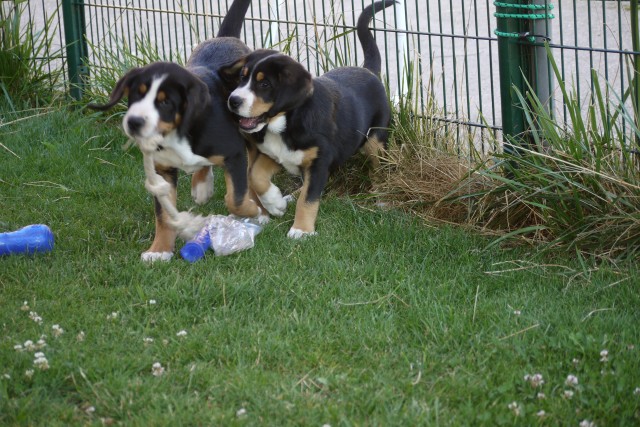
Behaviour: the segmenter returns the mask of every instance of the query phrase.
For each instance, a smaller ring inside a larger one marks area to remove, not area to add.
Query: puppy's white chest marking
[[[286,128],[286,116],[280,116],[270,122],[262,144],[257,144],[259,151],[270,157],[283,166],[289,172],[296,175],[300,175],[300,166],[304,159],[304,152],[301,150],[290,150],[282,139],[282,133]]]
[[[190,144],[186,138],[179,137],[174,130],[164,138],[159,144],[163,148],[154,152],[154,158],[156,162],[166,166],[175,167],[183,170],[188,173],[192,173],[205,166],[213,165],[207,158],[197,155],[192,152]]]

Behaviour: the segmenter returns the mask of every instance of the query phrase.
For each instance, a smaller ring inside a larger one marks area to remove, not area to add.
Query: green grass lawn
[[[0,425],[303,425],[307,426],[392,425],[578,425],[587,419],[598,426],[640,424],[640,284],[636,265],[604,265],[558,253],[542,258],[530,247],[484,250],[491,240],[456,228],[431,228],[405,213],[361,205],[330,193],[321,202],[317,236],[296,242],[285,237],[293,219],[293,210],[267,225],[251,250],[226,257],[209,256],[192,265],[176,256],[170,263],[142,264],[140,255],[151,243],[154,227],[151,197],[144,190],[142,164],[137,149],[120,150],[125,139],[114,118],[110,124],[63,109],[20,121],[6,114],[0,126],[0,231],[10,231],[32,223],[47,223],[57,236],[53,252],[32,257],[0,257]],[[223,181],[218,173],[215,199],[198,211],[226,214],[222,201]],[[188,176],[180,179],[181,208],[190,208]],[[27,339],[36,344],[42,338],[47,346],[25,349]],[[43,352],[47,362],[34,363],[36,352]],[[543,384],[524,378],[541,373]],[[577,384],[566,384],[569,375],[577,377]]]

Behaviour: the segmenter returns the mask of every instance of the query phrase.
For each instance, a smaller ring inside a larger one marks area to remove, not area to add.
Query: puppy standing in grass
[[[260,152],[250,169],[250,184],[269,213],[276,216],[283,216],[288,200],[271,181],[272,176],[283,167],[291,173],[301,175],[303,179],[303,186],[297,203],[294,222],[288,233],[292,239],[315,234],[315,225],[321,195],[331,171],[342,164],[360,148],[375,160],[380,149],[386,146],[391,113],[386,91],[380,80],[381,60],[379,50],[367,26],[376,12],[395,3],[380,1],[363,9],[357,24],[357,34],[364,51],[364,67],[343,67],[332,70],[314,80],[303,66],[289,57],[272,50],[257,50],[225,68],[221,72],[238,78],[238,86],[229,96],[228,107],[236,115],[239,128]]]
[[[178,168],[192,174],[192,196],[197,203],[204,204],[213,195],[213,177],[211,165],[224,167],[227,192],[224,200],[230,213],[246,217],[259,217],[262,211],[249,194],[246,142],[239,133],[234,118],[225,105],[231,89],[218,73],[221,66],[235,61],[252,51],[239,38],[245,14],[252,0],[235,0],[224,19],[216,38],[203,42],[195,48],[185,68],[171,62],[157,62],[141,68],[132,69],[118,81],[106,105],[89,105],[93,109],[106,110],[116,105],[123,96],[128,97],[128,110],[123,119],[124,132],[135,141],[145,156],[146,186],[155,197],[156,231],[152,246],[141,255],[144,261],[167,260],[172,257],[178,231],[186,239],[192,238],[203,224],[190,214],[179,216],[176,209]],[[155,165],[147,165],[147,161],[154,161]]]

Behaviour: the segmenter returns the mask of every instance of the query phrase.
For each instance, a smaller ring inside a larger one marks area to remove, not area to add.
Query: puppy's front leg
[[[282,166],[269,157],[263,154],[259,154],[252,166],[250,172],[250,184],[252,189],[256,192],[261,203],[270,214],[278,217],[284,215],[289,199],[283,196],[279,188],[271,182],[272,176],[280,170]]]
[[[315,224],[319,208],[320,199],[328,178],[328,169],[317,164],[315,164],[310,167],[303,170],[303,184],[298,202],[297,202],[294,222],[287,235],[289,238],[298,239],[307,236],[317,234],[315,230]]]
[[[167,168],[156,164],[155,171],[159,176],[169,187],[168,194],[163,194],[158,196],[154,195],[155,225],[155,235],[154,240],[148,250],[142,253],[141,257],[143,261],[152,261],[161,260],[166,261],[172,259],[177,234],[176,230],[170,226],[171,217],[157,197],[164,197],[168,199],[171,205],[175,209],[177,198],[177,184],[178,170],[175,168]]]
[[[194,173],[192,177],[191,194],[193,199],[197,204],[201,205],[205,203],[213,196],[214,190],[214,180],[212,168],[211,166],[206,166]]]

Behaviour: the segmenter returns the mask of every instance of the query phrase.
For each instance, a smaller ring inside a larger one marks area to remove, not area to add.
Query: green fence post
[[[632,105],[634,110],[635,122],[636,127],[640,129],[640,55],[634,54],[632,59],[633,69],[633,75],[631,76],[632,98]],[[631,15],[630,19],[631,25],[632,49],[636,52],[640,51],[640,33],[638,11],[638,0],[631,0],[630,5],[630,11]],[[640,135],[636,135],[635,140],[637,145],[640,147]]]
[[[554,7],[545,0],[509,0],[501,1],[495,0],[497,25],[495,33],[498,37],[498,47],[503,133],[508,140],[513,141],[518,145],[527,144],[529,139],[523,110],[524,106],[520,105],[513,91],[514,87],[524,95],[528,89],[527,80],[540,100],[547,108],[549,112],[553,112],[551,76],[548,57],[544,45],[535,42],[538,38],[548,39],[550,31],[549,20],[554,17],[549,11]],[[517,146],[505,145],[505,152],[517,152]]]
[[[525,122],[521,107],[517,106],[517,99],[512,90],[514,86],[519,89],[523,90],[523,73],[529,75],[524,69],[522,44],[519,39],[518,34],[523,33],[520,20],[510,16],[510,10],[505,2],[494,2],[496,9],[497,26],[496,33],[498,37],[498,51],[502,121],[503,133],[506,139],[519,138],[523,135],[525,128]],[[511,146],[505,145],[505,152],[513,152]],[[519,0],[510,0],[514,2]]]
[[[86,25],[84,11],[84,0],[62,0],[62,6],[66,44],[68,71],[70,86],[70,94],[74,99],[79,100],[82,98],[84,85],[89,73],[85,64],[88,55],[88,51],[85,34]]]

